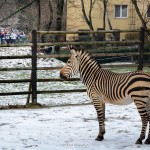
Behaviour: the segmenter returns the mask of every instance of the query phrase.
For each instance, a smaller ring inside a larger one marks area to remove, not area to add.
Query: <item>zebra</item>
[[[140,115],[142,123],[142,126],[140,136],[137,140],[135,144],[142,144],[142,140],[144,140],[145,139],[146,129],[149,121],[149,131],[147,139],[145,140],[145,144],[150,144],[150,75],[141,71],[137,71],[125,73],[115,73],[107,69],[102,68],[98,62],[94,59],[90,53],[82,49],[78,49],[74,47],[70,47],[71,56],[68,60],[64,67],[60,70],[60,78],[64,79],[64,80],[68,79],[74,75],[78,73],[80,74],[80,77],[83,83],[86,85],[87,89],[87,93],[89,97],[92,101],[96,110],[99,124],[99,132],[97,138],[94,140],[101,141],[104,139],[105,129],[105,108],[104,110],[105,103],[107,103],[119,105],[126,105],[131,103],[134,102]]]

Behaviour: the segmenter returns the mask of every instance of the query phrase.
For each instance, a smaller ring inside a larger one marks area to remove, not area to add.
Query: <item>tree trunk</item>
[[[131,0],[131,1],[133,4],[137,13],[137,16],[138,14],[140,21],[141,19],[142,26],[146,29],[147,29],[147,25],[145,24],[147,24],[142,15],[139,9],[137,2],[137,0]]]
[[[103,16],[103,27],[104,31],[106,27],[106,16],[107,6],[106,2],[107,4],[106,0],[103,0],[103,9],[104,7]]]
[[[94,0],[90,0],[90,6],[89,15],[89,19],[87,16],[85,11],[84,0],[81,0],[81,4],[83,16],[85,20],[85,22],[86,22],[90,29],[90,30],[94,30],[93,24],[92,21],[92,15],[91,17],[92,13],[92,10],[94,5],[96,1],[97,0],[92,1]],[[94,41],[96,38],[95,34],[92,34],[92,40]]]
[[[106,18],[107,6],[108,0],[103,0],[103,5],[104,9],[103,14],[103,30],[107,29],[106,28]],[[106,37],[104,32],[104,42],[106,38]]]
[[[37,0],[37,4],[38,14],[38,21],[36,22],[38,22],[37,26],[37,30],[40,30],[41,28],[41,9],[40,0]]]
[[[147,28],[147,23],[149,23],[145,20],[144,19],[141,12],[140,11],[139,6],[138,8],[137,0],[131,0],[131,1],[133,4],[135,8],[137,15],[138,15],[142,25],[146,30]],[[145,41],[149,40],[148,39],[148,35],[150,34],[149,31],[146,31],[145,37]]]
[[[54,18],[53,17],[53,12],[54,14],[52,4],[51,0],[49,0],[49,4],[50,16],[47,26],[47,28],[48,32],[51,28],[52,23]]]
[[[56,31],[61,31],[62,29],[62,24],[63,26],[62,21],[64,7],[64,2],[65,4],[64,0],[57,0],[57,12],[56,27]],[[62,37],[60,35],[56,35],[55,37],[55,41],[57,42],[60,41],[60,37]],[[58,53],[60,52],[60,46],[55,46],[55,52]]]

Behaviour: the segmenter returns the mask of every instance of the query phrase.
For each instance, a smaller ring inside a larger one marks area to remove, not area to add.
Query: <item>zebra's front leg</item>
[[[100,99],[100,98],[99,94],[96,94],[95,90],[92,86],[91,88],[87,88],[87,91],[88,95],[92,101],[96,110],[97,114],[98,121],[99,125],[99,132],[97,138],[94,140],[101,141],[104,139],[105,129],[105,105]]]
[[[99,126],[99,133],[96,139],[94,140],[101,141],[104,139],[105,129],[105,121],[104,123],[105,119],[105,104],[103,103],[98,102],[100,101],[93,101],[95,109],[96,109],[97,115]]]

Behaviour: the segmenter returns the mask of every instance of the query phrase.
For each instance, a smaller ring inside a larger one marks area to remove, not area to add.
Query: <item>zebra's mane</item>
[[[91,59],[93,61],[101,68],[101,65],[100,64],[94,56],[88,51],[82,48],[74,48],[74,49],[78,54],[81,53],[81,55],[84,54],[88,56],[90,60]]]

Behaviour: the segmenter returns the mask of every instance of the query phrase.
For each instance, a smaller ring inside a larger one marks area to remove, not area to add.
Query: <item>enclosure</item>
[[[149,149],[149,147],[145,145],[138,146],[134,144],[135,139],[139,133],[141,124],[140,122],[140,118],[134,105],[124,106],[118,106],[106,105],[106,123],[107,131],[105,139],[103,142],[97,142],[94,140],[98,130],[98,126],[96,116],[96,112],[85,92],[86,90],[85,86],[79,81],[79,76],[76,76],[68,81],[62,81],[59,77],[59,70],[65,63],[70,54],[65,45],[70,45],[83,46],[87,50],[91,52],[102,65],[104,67],[116,72],[126,72],[139,69],[149,72],[149,61],[148,57],[150,53],[147,50],[148,45],[146,45],[145,36],[145,30],[142,28],[138,30],[127,30],[119,31],[120,33],[139,33],[139,39],[132,39],[124,41],[93,41],[90,39],[92,34],[95,33],[100,35],[109,34],[118,31],[79,31],[73,32],[59,31],[51,31],[47,32],[43,31],[32,31],[32,43],[29,43],[21,45],[1,45],[0,52],[1,53],[0,60],[1,61],[0,66],[0,105],[1,109],[12,108],[24,108],[34,106],[43,106],[43,109],[17,109],[1,110],[1,121],[0,126],[1,130],[0,141],[0,149],[13,149],[17,150],[24,149],[51,149],[56,150],[61,148],[66,150],[79,149],[83,150],[86,149],[95,150],[99,148],[106,149]],[[58,36],[66,34],[81,34],[82,32],[90,35],[89,41],[65,41],[40,43],[39,39],[41,35],[49,35],[53,36],[57,34]],[[51,53],[47,53],[44,46],[54,46],[58,45],[61,51],[52,51]],[[117,61],[116,63],[111,63],[111,59]]]

